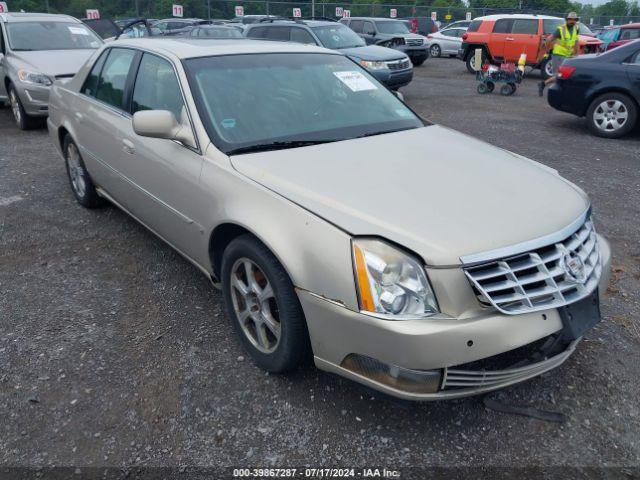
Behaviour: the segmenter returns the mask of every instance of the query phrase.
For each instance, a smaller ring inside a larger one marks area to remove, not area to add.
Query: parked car
[[[419,34],[426,37],[428,34],[438,32],[438,26],[435,21],[432,20],[431,17],[408,17],[401,20],[408,22],[408,26],[411,33]]]
[[[443,29],[460,28],[464,28],[465,30],[469,27],[472,22],[472,20],[459,20],[461,21],[456,21],[446,25],[445,26],[441,28]]]
[[[297,367],[311,350],[316,365],[392,395],[415,400],[453,398],[482,393],[517,383],[557,367],[571,355],[583,334],[600,320],[598,295],[607,289],[611,257],[609,244],[594,230],[588,196],[549,167],[421,119],[370,74],[337,51],[293,43],[240,40],[219,42],[150,38],[110,42],[70,82],[53,86],[49,124],[50,139],[64,160],[73,194],[81,206],[96,207],[107,198],[172,246],[222,288],[227,313],[255,364],[270,372],[283,372]]]
[[[28,13],[1,13],[0,18],[0,101],[9,101],[15,122],[20,129],[33,128],[41,124],[40,119],[47,116],[49,91],[54,81],[58,79],[69,80],[103,42],[93,31],[78,20],[70,16]]]
[[[243,34],[241,30],[233,26],[219,25],[201,25],[193,28],[187,35],[191,37],[227,39],[232,38],[243,38]]]
[[[600,55],[588,55],[565,61],[559,70],[556,83],[548,92],[548,102],[552,107],[581,117],[586,116],[589,128],[595,135],[608,138],[618,138],[632,131],[638,123],[638,105],[640,105],[640,40],[637,40]]]
[[[165,36],[182,35],[189,32],[193,27],[211,23],[209,20],[187,18],[183,19],[177,18],[173,18],[169,19],[157,20],[154,24]]]
[[[447,28],[427,36],[427,46],[432,57],[439,57],[443,55],[453,56],[457,55],[462,43],[462,37],[466,31],[466,28],[457,28]]]
[[[410,83],[413,77],[413,70],[410,59],[404,54],[394,49],[372,45],[367,46],[363,39],[346,26],[340,23],[330,21],[310,20],[270,20],[246,26],[245,34],[248,38],[287,41],[312,45],[317,45],[341,52],[363,67],[381,82],[391,89],[396,90]]]
[[[138,38],[150,36],[161,36],[162,32],[156,27],[152,21],[142,18],[131,19],[125,22],[120,20],[118,22],[108,18],[102,18],[98,19],[82,19],[81,21],[90,28],[105,41],[111,41],[120,37],[127,38]]]
[[[640,38],[640,23],[634,23],[615,27],[611,27],[604,30],[597,36],[603,43],[601,49],[604,51],[612,49]]]
[[[428,57],[428,50],[425,43],[426,39],[424,36],[411,33],[405,23],[400,20],[381,18],[358,17],[342,18],[340,22],[346,25],[361,36],[365,41],[367,45],[378,45],[393,48],[406,54],[411,60],[414,66],[421,66]]]
[[[482,61],[488,61],[492,63],[511,62],[517,62],[522,52],[527,55],[527,65],[540,69],[545,79],[553,75],[552,65],[543,45],[565,20],[561,18],[541,15],[509,14],[484,16],[473,20],[466,33],[462,38],[463,42],[458,57],[465,62],[469,72],[475,73],[476,69],[474,52],[478,48],[482,49]],[[602,42],[596,38],[591,36],[579,35],[579,42],[580,54],[597,52]]]

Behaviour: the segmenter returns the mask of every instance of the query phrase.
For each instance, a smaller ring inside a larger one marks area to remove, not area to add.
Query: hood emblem
[[[566,251],[561,260],[562,267],[569,280],[577,284],[584,284],[586,280],[585,264],[580,256],[573,252]]]

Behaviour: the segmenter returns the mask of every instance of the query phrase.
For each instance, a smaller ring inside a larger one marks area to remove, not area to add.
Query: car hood
[[[60,75],[75,75],[83,65],[96,50],[91,49],[78,49],[74,50],[27,51],[12,52],[12,58],[18,63],[22,64],[20,68],[26,68],[54,77]]]
[[[338,50],[348,56],[370,61],[388,61],[400,59],[407,57],[403,54],[401,54],[396,50],[379,46],[372,45],[370,46],[366,46],[349,48]]]
[[[556,171],[520,156],[440,126],[429,126],[406,131],[302,148],[233,156],[230,161],[239,172],[355,236],[376,236],[385,238],[417,253],[429,265],[458,265],[461,256],[485,252],[521,243],[557,232],[577,219],[589,207],[588,199],[582,190],[560,177]]]

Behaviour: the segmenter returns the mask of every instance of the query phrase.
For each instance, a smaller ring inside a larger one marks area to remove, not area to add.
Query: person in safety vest
[[[568,58],[578,55],[579,51],[579,27],[578,23],[579,19],[575,12],[570,12],[566,18],[566,23],[562,24],[558,28],[553,34],[551,39],[546,48],[552,52],[551,63],[552,61],[553,75],[548,80],[539,82],[539,95],[542,96],[545,87],[555,82],[558,70],[564,61]]]

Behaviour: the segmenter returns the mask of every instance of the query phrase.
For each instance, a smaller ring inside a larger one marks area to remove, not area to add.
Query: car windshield
[[[101,39],[90,29],[81,23],[41,21],[42,22],[19,22],[6,24],[9,44],[14,51],[70,50],[77,49],[97,49],[102,43]]]
[[[351,29],[341,24],[327,26],[313,27],[313,31],[320,40],[323,46],[330,49],[336,49],[351,48],[365,46],[365,41]]]
[[[222,27],[214,28],[209,27],[207,28],[198,28],[194,35],[198,37],[215,38],[243,38],[242,33],[238,29],[231,27]]]
[[[230,155],[265,150],[269,150],[337,141],[421,127],[424,123],[392,93],[361,68],[344,56],[318,53],[273,53],[205,57],[186,60],[185,65],[198,110],[211,139],[221,150]]]
[[[377,21],[376,25],[379,32],[385,34],[406,34],[410,32],[406,24],[400,21]]]

